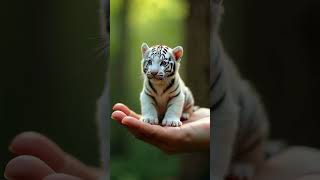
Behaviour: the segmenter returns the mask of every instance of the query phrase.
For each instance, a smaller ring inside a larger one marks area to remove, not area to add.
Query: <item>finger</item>
[[[156,133],[154,132],[156,131],[154,127],[151,125],[147,123],[145,123],[141,121],[137,121],[136,118],[135,118],[128,116],[124,118],[123,117],[122,124],[123,124],[132,130],[133,130],[142,134],[148,138],[152,138],[154,137]]]
[[[11,144],[9,148],[12,152],[18,155],[31,155],[36,157],[40,159],[50,166],[54,171],[69,174],[80,177],[84,179],[96,179],[101,173],[85,165],[62,150],[53,142],[49,139],[42,135],[34,132],[25,132],[15,137]]]
[[[111,116],[111,118],[119,122],[120,124],[122,122],[123,118],[127,116],[124,112],[116,110],[116,111],[113,112]]]
[[[176,149],[171,145],[175,145],[173,146],[177,145],[171,143],[175,143],[176,138],[178,134],[181,134],[177,132],[176,132],[172,134],[171,132],[166,130],[166,128],[159,126],[155,125],[151,125],[147,123],[145,123],[141,121],[137,121],[132,118],[133,117],[128,117],[128,116],[124,118],[123,123],[134,136],[139,139],[143,141],[153,145],[157,147],[163,151],[168,154],[174,154]]]
[[[118,103],[113,106],[113,110],[118,110],[123,112],[128,116],[134,117],[138,119],[140,119],[140,115],[139,115],[133,111],[128,108],[127,106],[121,103]]]
[[[35,157],[31,156],[23,155],[24,156],[19,156],[11,160],[7,165],[5,169],[5,177],[8,179],[25,179],[40,180],[49,175],[50,174],[54,173],[54,172],[46,163]]]
[[[61,169],[64,163],[65,153],[54,143],[53,142],[42,135],[34,132],[24,132],[15,137],[11,143],[9,147],[10,151],[17,155],[31,155],[36,157],[44,161],[45,162],[51,167],[56,170],[57,170]]]
[[[150,134],[146,134],[140,131],[138,131],[135,129],[128,127],[127,126],[128,131],[133,134],[136,138],[150,144],[155,146],[163,150],[167,149],[167,143],[164,143],[164,139],[160,139],[155,136],[151,136]]]
[[[65,174],[57,173],[53,173],[55,174],[52,174],[48,176],[47,176],[42,180],[81,180],[80,178],[73,176],[72,176]]]
[[[130,131],[135,133],[141,135],[140,139],[145,140],[145,141],[148,140],[156,141],[160,143],[172,140],[172,139],[174,136],[174,134],[173,134],[165,128],[161,126],[148,124],[141,121],[137,121],[135,118],[127,116],[122,120],[122,124],[123,124],[130,129]]]

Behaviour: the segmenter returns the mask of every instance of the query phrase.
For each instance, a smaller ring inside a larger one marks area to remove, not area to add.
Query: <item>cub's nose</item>
[[[150,73],[154,76],[157,75],[158,72],[154,71]]]

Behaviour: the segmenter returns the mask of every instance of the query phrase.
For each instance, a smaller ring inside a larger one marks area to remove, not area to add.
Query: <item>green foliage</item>
[[[159,21],[174,21],[178,22],[185,18],[186,17],[188,10],[187,3],[183,0],[174,0],[176,1],[168,0],[160,0],[162,1],[156,0],[133,0],[131,4],[130,5],[130,11],[129,16],[128,18],[131,26],[142,26],[149,27],[149,30],[143,30],[146,31],[155,31],[152,29],[155,29],[154,23],[159,23]]]
[[[125,103],[135,111],[140,112],[139,94],[142,88],[141,59],[140,49],[142,42],[146,42],[151,46],[155,44],[165,44],[173,47],[179,45],[183,45],[184,35],[184,21],[188,12],[188,7],[186,1],[182,0],[164,0],[160,1],[152,0],[145,1],[141,0],[111,0],[111,34],[110,39],[111,43],[110,52],[110,68],[111,96],[112,104],[119,102]],[[150,179],[158,180],[169,179],[173,179],[177,175],[179,167],[179,157],[166,155],[158,149],[136,139],[124,128],[112,120],[111,125],[111,179],[131,180]],[[128,9],[124,18],[123,9]],[[128,23],[122,24],[124,19]],[[123,37],[127,38],[123,42]],[[119,28],[126,28],[124,30]]]

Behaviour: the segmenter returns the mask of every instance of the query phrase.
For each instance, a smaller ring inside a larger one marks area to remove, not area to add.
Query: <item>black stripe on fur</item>
[[[170,94],[176,91],[177,91],[177,90],[179,87],[180,86],[178,82],[177,85],[177,87],[172,91],[168,94]]]
[[[149,96],[149,97],[153,99],[153,100],[156,104],[156,100],[155,97],[150,94],[148,94],[145,90],[144,92],[145,94]]]
[[[157,92],[153,86],[150,80],[148,80],[149,85],[153,91],[157,94]]]
[[[171,97],[172,98],[170,99],[175,98],[179,95],[180,95],[181,91],[179,91],[175,96]]]
[[[172,67],[173,71],[167,76],[169,77],[173,76],[175,73],[176,66],[175,68],[175,63],[173,63]]]
[[[173,86],[175,81],[175,78],[173,78],[170,83],[163,92],[163,94]]]

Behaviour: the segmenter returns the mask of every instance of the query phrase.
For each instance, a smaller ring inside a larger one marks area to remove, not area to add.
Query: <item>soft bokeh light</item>
[[[138,26],[140,25],[148,27],[153,28],[153,26],[147,26],[153,24],[159,21],[167,21],[165,20],[174,21],[178,21],[185,18],[188,13],[188,5],[186,1],[184,0],[174,0],[176,1],[168,0],[132,0],[130,7],[129,21],[131,26]]]

